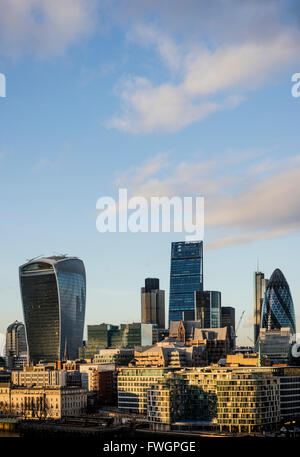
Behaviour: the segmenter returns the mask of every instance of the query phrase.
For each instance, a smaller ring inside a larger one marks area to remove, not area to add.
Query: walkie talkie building
[[[36,363],[40,361],[51,362],[64,359],[74,359],[78,357],[78,349],[82,344],[85,314],[86,288],[86,278],[84,265],[82,261],[76,257],[52,256],[53,257],[35,259],[30,261],[19,268],[20,285],[28,350],[30,361]]]
[[[296,333],[295,315],[293,302],[289,286],[281,270],[276,269],[273,273],[268,283],[264,298],[262,314],[262,327],[268,330],[279,329],[289,327],[292,333]]]

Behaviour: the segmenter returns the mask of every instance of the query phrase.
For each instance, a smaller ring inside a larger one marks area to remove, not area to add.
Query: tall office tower
[[[169,310],[169,322],[182,320],[183,311],[194,311],[194,291],[203,291],[203,241],[197,241],[195,242],[173,242],[171,248],[171,260],[170,283]]]
[[[145,281],[145,287],[141,287],[141,323],[156,324],[160,328],[165,328],[165,291],[159,289],[159,279],[155,278],[146,278]]]
[[[283,274],[280,269],[275,269],[268,283],[263,304],[262,315],[262,327],[268,330],[279,329],[289,327],[292,334],[296,333],[296,328],[294,308],[293,302],[289,286]]]
[[[48,362],[65,359],[76,359],[78,355],[78,349],[82,344],[85,314],[86,282],[84,263],[76,257],[52,256],[53,257],[34,259],[19,267],[20,285],[27,341],[30,361],[34,364],[41,360]]]
[[[25,328],[23,323],[16,321],[8,326],[6,334],[6,355],[9,368],[13,368],[22,367],[26,361],[27,355],[27,345],[26,341]]]
[[[268,280],[264,278],[264,273],[258,271],[254,273],[254,344],[258,341],[259,334],[261,326],[262,308],[265,293],[268,282]]]
[[[228,306],[222,306],[221,309],[221,327],[232,327],[234,332],[235,332],[235,308]]]
[[[201,322],[201,328],[221,328],[221,292],[215,291],[195,291],[195,320]]]

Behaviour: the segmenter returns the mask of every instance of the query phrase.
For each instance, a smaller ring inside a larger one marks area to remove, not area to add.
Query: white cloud
[[[68,47],[92,29],[94,25],[94,14],[97,0],[1,0],[0,7],[0,42],[1,52],[3,55],[16,57],[24,53],[33,54],[40,57],[62,53]]]
[[[237,106],[244,100],[244,93],[255,88],[268,78],[272,81],[276,72],[299,56],[300,45],[293,31],[284,31],[280,35],[257,42],[252,40],[219,46],[211,50],[201,42],[179,46],[168,36],[157,29],[149,26],[137,26],[129,36],[140,44],[153,45],[158,51],[164,62],[173,72],[177,70],[173,80],[181,79],[179,83],[172,80],[155,86],[148,78],[132,76],[119,85],[118,90],[122,105],[122,113],[109,121],[108,126],[117,129],[134,133],[148,133],[156,131],[174,132],[192,123],[200,121],[212,113]]]
[[[182,162],[175,165],[159,156],[141,166],[122,174],[117,183],[128,188],[130,194],[147,198],[154,196],[205,196],[205,228],[208,241],[206,245],[206,249],[215,249],[262,240],[271,239],[290,234],[300,230],[300,156],[288,157],[278,161],[277,166],[266,171],[264,164],[268,161],[261,151],[248,151],[236,155],[235,160],[230,152],[212,160],[195,163]],[[266,157],[270,152],[265,151]],[[252,164],[251,172],[248,171]],[[257,172],[253,173],[255,167]]]

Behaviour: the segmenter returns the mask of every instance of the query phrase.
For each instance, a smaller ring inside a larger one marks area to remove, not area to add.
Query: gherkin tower
[[[295,315],[293,302],[289,286],[283,274],[280,269],[276,269],[273,273],[268,283],[264,298],[262,316],[262,327],[269,330],[276,329],[280,329],[284,327],[289,327],[292,333],[296,333]]]

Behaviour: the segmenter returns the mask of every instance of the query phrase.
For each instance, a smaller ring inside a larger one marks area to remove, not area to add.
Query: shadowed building
[[[195,291],[195,319],[192,319],[200,322],[202,328],[221,328],[221,292],[215,291]]]
[[[30,361],[36,363],[42,360],[48,362],[65,359],[74,359],[78,357],[78,349],[82,344],[85,313],[86,285],[85,269],[82,261],[76,257],[52,256],[53,257],[35,259],[30,261],[19,268],[20,284],[27,341]]]
[[[159,289],[159,279],[155,278],[146,278],[145,281],[145,287],[141,287],[141,322],[145,324],[153,324],[160,328],[165,329],[165,291]]]
[[[6,355],[8,363],[8,367],[11,368],[23,367],[27,357],[27,346],[25,332],[25,328],[23,323],[16,321],[8,326],[6,334]]]
[[[203,291],[203,241],[196,241],[194,242],[173,242],[171,248],[171,260],[170,283],[169,310],[169,323],[172,321],[181,321],[184,315],[184,319],[191,317],[194,312],[194,291]],[[185,313],[189,311],[192,313]]]
[[[259,332],[261,327],[262,309],[264,297],[268,281],[264,276],[264,273],[258,271],[254,273],[254,343],[256,344],[259,336]]]
[[[235,332],[235,308],[228,306],[222,306],[221,309],[221,327],[232,327],[234,332]]]

